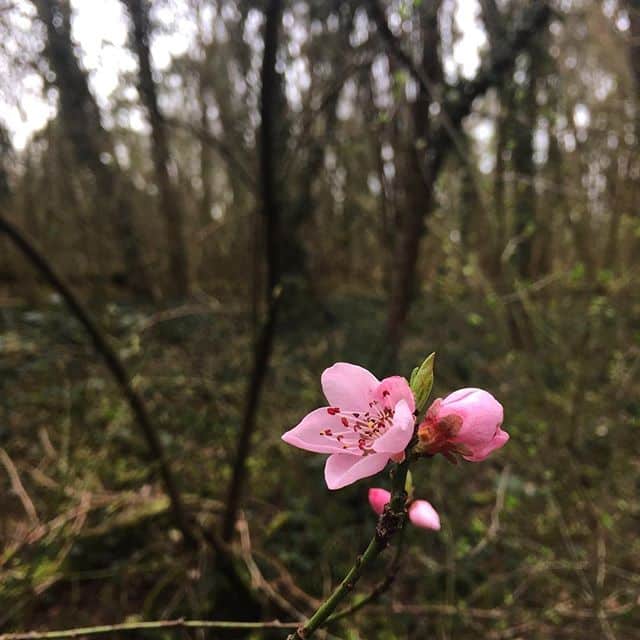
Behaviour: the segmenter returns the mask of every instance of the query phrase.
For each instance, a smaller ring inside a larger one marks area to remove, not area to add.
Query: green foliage
[[[434,374],[435,352],[429,355],[419,366],[414,368],[410,380],[410,386],[415,397],[416,405],[416,412],[421,413],[425,408],[433,386],[434,380]]]

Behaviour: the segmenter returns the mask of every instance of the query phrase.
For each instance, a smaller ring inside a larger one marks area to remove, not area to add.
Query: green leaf
[[[425,407],[432,389],[434,376],[434,367],[435,353],[431,353],[423,362],[420,366],[415,368],[412,373],[410,381],[410,386],[416,401],[416,411],[421,412]]]

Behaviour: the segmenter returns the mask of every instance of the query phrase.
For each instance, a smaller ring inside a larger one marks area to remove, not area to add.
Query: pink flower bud
[[[454,462],[456,453],[469,461],[475,462],[483,460],[493,451],[503,446],[509,440],[509,435],[501,429],[503,418],[503,407],[489,392],[480,389],[466,388],[454,392],[444,399],[438,399],[432,404],[418,430],[419,438],[418,451],[430,455],[441,453]]]
[[[429,502],[422,500],[416,500],[410,503],[408,511],[409,519],[414,525],[424,529],[440,530],[440,520],[438,514]],[[386,505],[390,502],[391,496],[390,492],[380,488],[370,488],[368,495],[369,503],[376,514],[381,515]]]
[[[429,502],[422,500],[416,500],[409,506],[409,519],[414,525],[425,529],[440,530],[440,519],[438,514],[431,504]]]
[[[370,488],[368,494],[369,502],[374,512],[379,515],[383,512],[384,508],[390,501],[391,496],[390,492],[380,488]]]

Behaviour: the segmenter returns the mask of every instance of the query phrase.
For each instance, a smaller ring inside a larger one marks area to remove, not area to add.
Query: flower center
[[[344,411],[337,407],[329,407],[326,412],[332,416],[339,415],[342,424],[346,431],[335,434],[333,428],[325,428],[319,434],[335,440],[343,450],[365,455],[373,453],[373,445],[376,439],[383,435],[393,423],[394,411],[387,403],[382,403],[374,400],[369,403],[369,410],[361,412]]]

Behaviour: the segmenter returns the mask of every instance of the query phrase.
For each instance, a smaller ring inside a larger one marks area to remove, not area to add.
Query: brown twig
[[[270,565],[277,573],[277,582],[287,590],[290,596],[305,603],[310,609],[314,610],[320,605],[321,601],[309,594],[296,584],[295,579],[280,560],[273,555],[259,549],[254,549],[254,555],[262,561]]]
[[[266,580],[253,557],[249,526],[244,514],[240,511],[237,523],[237,528],[240,534],[241,554],[244,561],[250,574],[252,587],[260,590],[283,611],[285,611],[299,620],[303,620],[305,615],[294,606],[276,590],[268,580]]]
[[[0,447],[0,460],[5,468],[9,477],[12,489],[16,494],[20,500],[26,513],[32,525],[39,526],[39,519],[33,502],[24,487],[14,463],[4,449]]]
[[[111,634],[119,632],[129,632],[174,629],[186,629],[190,628],[203,629],[257,630],[262,629],[287,629],[296,627],[298,623],[294,622],[281,622],[277,620],[264,622],[209,621],[203,620],[191,620],[178,619],[142,622],[132,622],[109,625],[103,625],[62,630],[41,632],[34,631],[18,633],[0,634],[0,640],[51,640]]]

